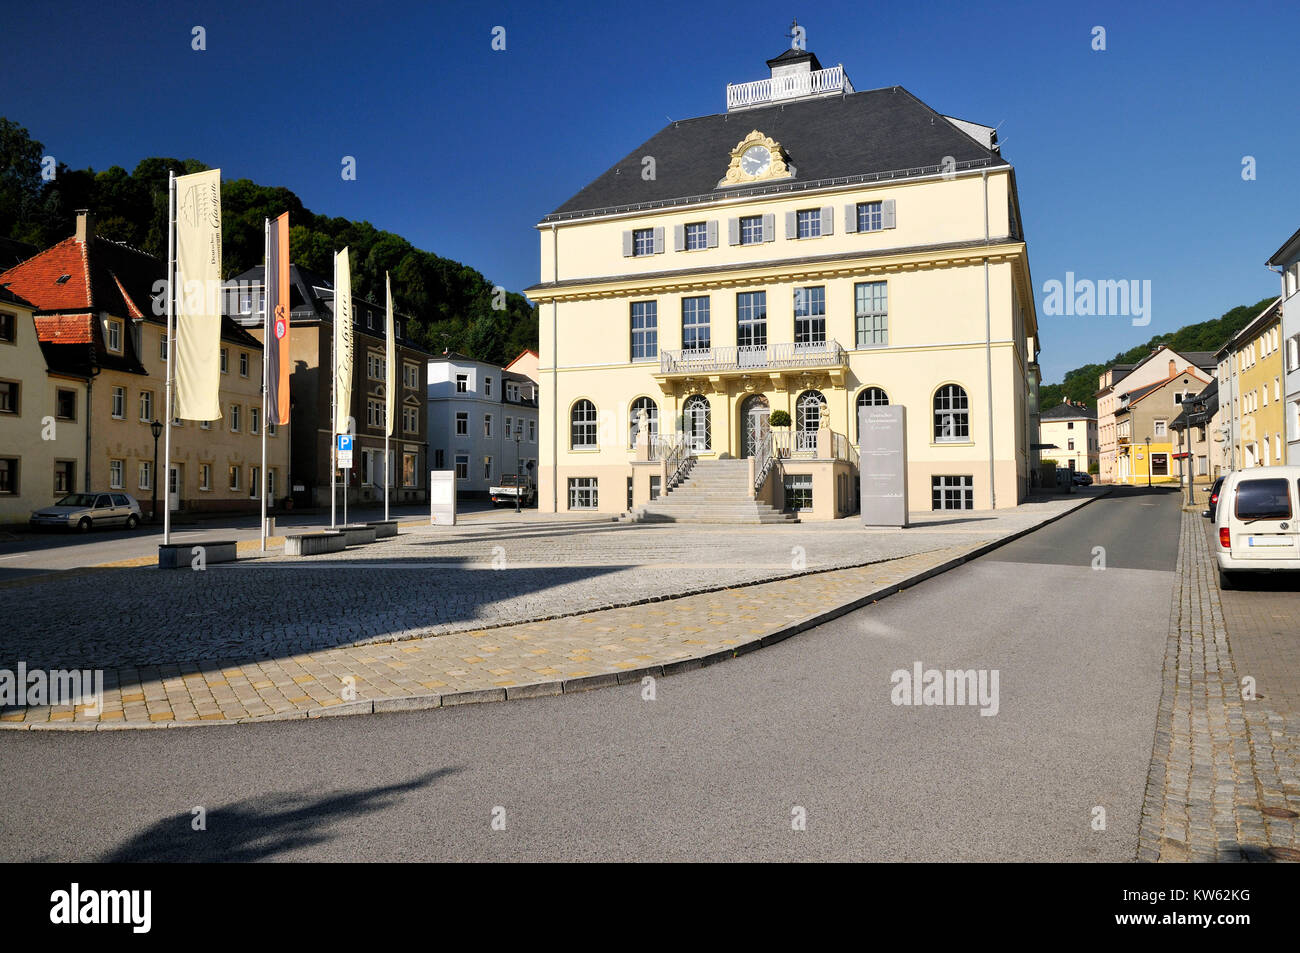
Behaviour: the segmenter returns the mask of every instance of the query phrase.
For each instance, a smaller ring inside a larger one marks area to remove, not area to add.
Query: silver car
[[[124,526],[128,529],[135,529],[141,521],[141,510],[136,500],[128,494],[117,492],[75,493],[67,495],[51,506],[35,511],[29,521],[31,528],[53,527],[62,528],[74,528],[85,533],[94,527],[115,526]]]

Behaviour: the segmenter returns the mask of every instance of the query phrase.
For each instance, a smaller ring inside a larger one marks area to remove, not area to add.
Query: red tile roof
[[[91,343],[92,316],[88,314],[60,314],[56,315],[34,315],[37,330],[38,340],[50,343],[66,344]]]
[[[96,309],[91,293],[90,264],[83,244],[71,237],[0,274],[0,284],[7,284],[13,292],[34,303],[42,310]],[[58,279],[67,274],[69,279],[61,283]]]

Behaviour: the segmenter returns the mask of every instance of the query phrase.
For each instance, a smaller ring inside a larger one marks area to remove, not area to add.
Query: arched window
[[[933,403],[934,413],[933,434],[935,442],[965,442],[970,440],[969,413],[969,405],[966,391],[957,384],[948,384],[939,388],[935,393]]]
[[[571,413],[571,449],[593,449],[598,446],[597,431],[597,413],[595,405],[589,400],[581,399],[573,405]]]
[[[685,402],[683,408],[683,430],[696,452],[707,451],[711,446],[710,404],[705,396],[696,394],[690,397]]]
[[[796,403],[796,450],[816,450],[816,433],[820,425],[821,409],[826,401],[820,391],[810,390],[800,395]]]
[[[890,403],[888,395],[882,388],[871,386],[862,390],[856,398],[856,407],[859,411],[862,407],[880,406],[886,406]],[[861,437],[860,430],[860,415],[855,411],[855,425],[857,428],[858,440],[859,444]]]
[[[635,448],[638,434],[638,420],[640,411],[644,410],[648,418],[649,437],[651,442],[658,433],[658,410],[657,405],[651,397],[641,397],[632,402],[629,413],[629,448]]]

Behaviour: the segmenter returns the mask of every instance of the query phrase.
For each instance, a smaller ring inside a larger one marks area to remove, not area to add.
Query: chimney
[[[1176,373],[1176,364],[1175,360],[1171,358],[1168,362],[1168,373],[1170,377],[1174,376]]]
[[[76,241],[80,244],[85,244],[94,236],[94,217],[92,212],[87,209],[80,209],[76,211]]]

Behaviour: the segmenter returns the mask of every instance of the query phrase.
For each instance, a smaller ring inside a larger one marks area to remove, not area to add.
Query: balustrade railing
[[[727,108],[732,109],[795,97],[854,90],[844,74],[842,64],[834,67],[803,73],[798,73],[738,84],[727,84]]]
[[[655,436],[650,442],[650,455],[652,460],[663,460],[667,474],[667,484],[663,489],[664,493],[680,484],[695,462],[695,451],[694,442],[685,433],[668,436]]]
[[[846,362],[846,350],[835,340],[805,344],[787,342],[769,345],[752,345],[661,351],[661,373],[667,374],[764,369],[792,369],[812,367],[841,366]]]

